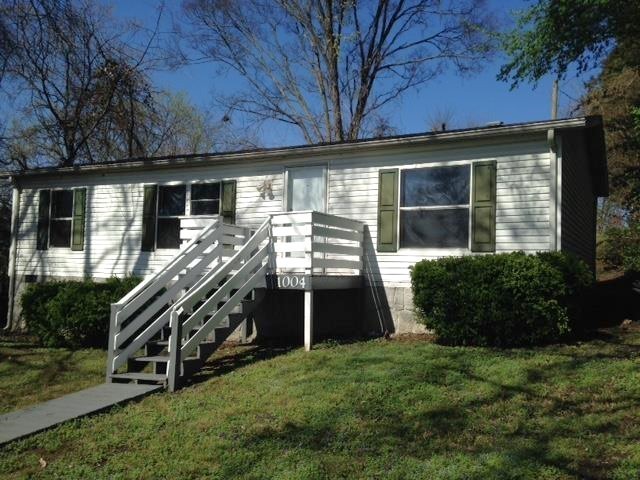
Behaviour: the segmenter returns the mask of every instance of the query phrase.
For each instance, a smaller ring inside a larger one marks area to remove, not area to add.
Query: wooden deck
[[[0,444],[4,444],[48,429],[64,422],[100,412],[113,406],[137,399],[163,388],[159,385],[125,384],[106,383],[74,393],[30,407],[0,416]]]

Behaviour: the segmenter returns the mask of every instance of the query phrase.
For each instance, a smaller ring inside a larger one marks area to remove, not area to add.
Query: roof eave
[[[463,140],[486,139],[503,136],[544,132],[550,129],[565,129],[587,127],[591,117],[578,117],[574,118],[490,127],[389,138],[343,143],[268,149],[248,152],[217,154],[192,154],[176,158],[172,157],[144,158],[116,163],[102,163],[70,167],[37,169],[16,173],[9,173],[4,176],[12,178],[61,174],[84,173],[116,170],[120,171],[163,168],[184,168],[207,164],[233,163],[239,161],[280,159],[295,156],[314,156],[334,153],[341,154],[355,151],[400,146],[412,146]]]

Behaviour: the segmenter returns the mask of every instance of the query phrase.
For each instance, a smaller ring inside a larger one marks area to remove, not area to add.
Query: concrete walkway
[[[126,384],[106,383],[74,393],[30,407],[0,416],[0,445],[45,430],[61,423],[105,410],[117,404],[124,403],[162,389],[161,385]]]

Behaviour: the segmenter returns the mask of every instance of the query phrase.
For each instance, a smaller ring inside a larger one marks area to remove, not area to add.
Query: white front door
[[[287,211],[301,211],[310,210],[322,212],[326,212],[326,185],[325,172],[326,168],[323,166],[312,166],[308,167],[287,168]]]

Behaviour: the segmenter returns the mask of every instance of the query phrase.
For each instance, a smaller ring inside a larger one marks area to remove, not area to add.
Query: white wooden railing
[[[178,254],[157,272],[147,278],[118,302],[112,305],[108,353],[107,379],[112,374],[167,325],[171,326],[167,375],[170,388],[175,388],[180,371],[181,360],[193,352],[254,289],[265,285],[266,274],[292,273],[332,275],[360,275],[362,271],[363,237],[364,226],[362,222],[323,213],[309,211],[270,214],[256,231],[249,228],[223,224],[219,217],[182,219],[180,236],[184,243]]]
[[[195,350],[216,328],[220,327],[227,318],[255,288],[265,287],[265,277],[268,272],[271,249],[270,232],[272,218],[267,218],[246,243],[227,261],[221,267],[209,272],[182,298],[171,309],[171,332],[169,348],[170,357],[167,370],[169,389],[173,391],[177,387],[180,370],[181,359],[185,358]]]
[[[166,307],[182,296],[183,292],[198,284],[203,274],[222,265],[234,246],[244,244],[250,234],[250,229],[221,224],[221,218],[216,216],[207,218],[187,219],[182,220],[181,237],[184,242],[179,252],[159,270],[146,278],[118,302],[111,305],[111,317],[108,350],[107,378],[126,362],[129,358],[164,327],[169,322],[170,312]]]
[[[359,275],[362,271],[363,238],[364,226],[362,222],[333,215],[312,211],[306,212],[291,212],[272,215],[272,233],[275,273],[295,273],[337,275]]]

